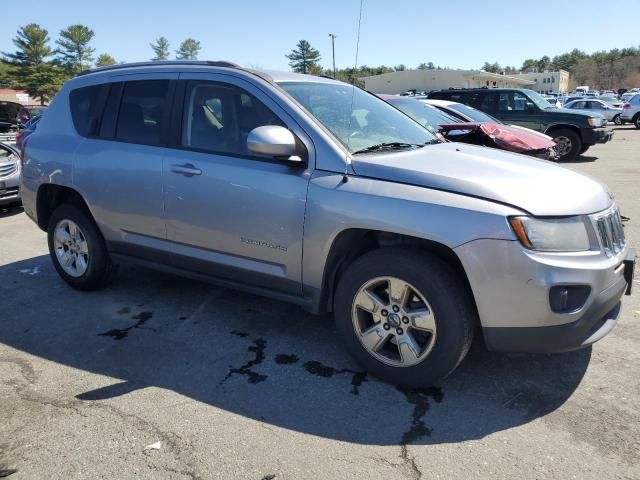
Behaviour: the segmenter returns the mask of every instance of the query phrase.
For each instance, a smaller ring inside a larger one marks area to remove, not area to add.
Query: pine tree
[[[117,62],[114,57],[108,54],[104,53],[98,56],[95,63],[96,67],[101,67],[106,66],[115,65]]]
[[[321,60],[321,56],[318,50],[312,48],[309,42],[305,40],[301,40],[296,44],[296,49],[292,50],[290,54],[284,56],[290,60],[289,64],[293,71],[299,73],[315,73],[321,71],[321,68],[318,62]]]
[[[15,53],[3,53],[4,61],[9,64],[9,68],[5,75],[5,79],[12,87],[25,90],[31,96],[39,99],[42,104],[50,100],[59,89],[66,79],[66,74],[60,67],[53,62],[46,59],[54,53],[48,44],[50,40],[47,30],[36,24],[29,24],[19,29],[13,42],[17,49]]]
[[[164,37],[162,36],[157,39],[155,43],[150,44],[150,46],[156,55],[152,59],[152,61],[161,61],[168,60],[170,55],[169,48],[169,41]]]
[[[59,47],[56,52],[59,54],[59,60],[67,69],[71,73],[77,73],[89,68],[90,64],[93,60],[93,54],[96,50],[88,45],[94,36],[94,32],[86,26],[77,24],[78,25],[72,25],[60,32],[60,37],[56,42]]]
[[[176,59],[181,60],[198,60],[198,54],[201,49],[200,42],[190,38],[189,38],[181,42],[179,50],[176,51]]]

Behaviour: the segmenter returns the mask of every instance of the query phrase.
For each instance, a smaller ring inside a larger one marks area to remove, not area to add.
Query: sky
[[[272,0],[268,1],[250,0],[173,0],[30,0],[28,8],[12,7],[9,14],[4,15],[0,35],[0,52],[14,52],[12,39],[20,26],[33,22],[48,30],[53,43],[60,30],[74,23],[86,24],[96,33],[92,44],[97,54],[108,53],[121,62],[147,61],[154,55],[149,44],[161,36],[168,37],[173,52],[185,38],[191,37],[201,42],[200,60],[229,60],[248,67],[278,70],[290,70],[286,56],[300,39],[308,40],[322,55],[321,64],[328,69],[332,61],[330,32],[335,34],[336,67],[354,67],[360,0]],[[600,0],[580,0],[578,8],[559,8],[557,1],[538,0],[532,3],[501,0],[480,1],[476,0],[363,0],[363,8],[358,65],[405,65],[412,69],[424,61],[451,68],[478,69],[486,61],[519,67],[526,58],[550,57],[577,48],[587,52],[634,46],[640,37],[625,34],[624,19],[640,18],[640,0],[625,0],[621,14],[609,4]]]

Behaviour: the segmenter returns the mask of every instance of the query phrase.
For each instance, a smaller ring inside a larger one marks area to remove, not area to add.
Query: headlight
[[[600,117],[590,117],[588,120],[589,125],[593,127],[598,127],[603,125],[604,123],[604,117],[598,118]]]
[[[590,250],[591,244],[585,223],[581,217],[549,218],[522,217],[511,217],[509,221],[518,239],[524,247],[532,250],[543,251],[569,252]]]

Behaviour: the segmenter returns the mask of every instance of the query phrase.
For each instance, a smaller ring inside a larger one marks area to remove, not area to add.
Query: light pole
[[[336,78],[336,74],[335,57],[335,46],[334,42],[335,42],[336,35],[332,33],[330,33],[329,36],[331,37],[332,43],[332,52],[333,66],[333,70],[334,78]]]

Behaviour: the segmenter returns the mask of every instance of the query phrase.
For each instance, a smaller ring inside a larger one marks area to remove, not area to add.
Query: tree
[[[307,40],[300,40],[290,54],[284,56],[290,60],[289,65],[293,71],[299,73],[311,73],[316,70],[320,69],[319,61],[321,60],[321,56],[318,50],[313,48]]]
[[[198,54],[201,49],[200,42],[195,40],[191,38],[187,38],[181,43],[179,48],[176,52],[176,59],[181,60],[198,60]]]
[[[532,69],[536,70],[538,67],[538,63],[536,60],[532,59],[526,59],[523,63],[520,71],[527,72]]]
[[[481,68],[483,70],[487,72],[494,73],[500,73],[502,72],[502,68],[498,62],[495,62],[492,64],[488,62],[485,62]]]
[[[87,69],[93,60],[93,55],[96,50],[88,45],[94,36],[94,32],[86,26],[78,24],[69,26],[67,29],[60,31],[60,37],[56,42],[59,47],[55,52],[58,53],[60,62],[65,66],[70,73],[77,73]]]
[[[42,104],[50,100],[64,82],[66,78],[65,72],[53,62],[46,59],[54,54],[48,44],[50,40],[47,30],[42,28],[38,25],[32,23],[20,28],[13,42],[17,49],[14,53],[3,53],[4,60],[9,66],[5,74],[5,81],[14,88],[23,89],[31,96],[39,99]]]
[[[118,62],[113,57],[108,54],[104,53],[98,56],[96,60],[96,67],[100,67],[112,65],[116,64]]]
[[[424,62],[419,65],[418,65],[417,69],[424,70],[422,69],[434,70],[435,68],[434,64],[432,62],[424,63]]]
[[[396,71],[403,71],[407,70],[406,66],[404,64],[400,64],[392,68]]]
[[[169,48],[169,42],[163,35],[157,39],[155,43],[150,44],[150,46],[156,55],[152,59],[152,61],[161,61],[168,60],[170,55]]]

